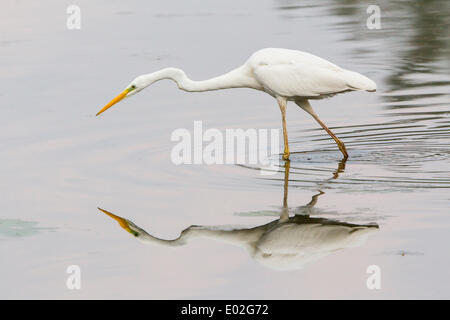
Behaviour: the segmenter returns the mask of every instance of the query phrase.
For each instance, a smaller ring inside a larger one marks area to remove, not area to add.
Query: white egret
[[[374,81],[358,73],[344,69],[320,57],[304,52],[293,50],[274,48],[266,48],[256,52],[241,66],[223,75],[205,81],[194,81],[188,78],[183,70],[175,68],[167,68],[151,73],[138,76],[115,98],[99,111],[97,116],[126,97],[132,96],[157,81],[164,79],[169,79],[174,81],[180,89],[191,92],[198,92],[234,88],[250,88],[266,92],[276,99],[282,114],[282,119],[284,142],[284,149],[283,160],[289,160],[289,150],[286,123],[286,106],[288,101],[293,101],[300,107],[312,116],[335,141],[346,159],[348,155],[345,146],[318,117],[309,103],[309,99],[320,99],[349,91],[376,91],[376,85]]]

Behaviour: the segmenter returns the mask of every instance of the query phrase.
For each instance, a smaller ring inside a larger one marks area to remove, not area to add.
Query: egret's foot
[[[289,159],[289,157],[290,153],[284,153],[282,158],[284,161],[288,161]]]

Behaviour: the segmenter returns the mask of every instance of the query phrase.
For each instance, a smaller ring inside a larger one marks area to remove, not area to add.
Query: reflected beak
[[[127,231],[135,236],[136,236],[138,235],[139,234],[131,229],[130,228],[128,223],[125,219],[103,209],[99,208],[98,209],[118,222],[121,227]]]
[[[112,100],[97,113],[96,116],[97,116],[105,111],[126,97],[127,95],[131,90],[132,89],[128,88],[126,89],[116,97]]]

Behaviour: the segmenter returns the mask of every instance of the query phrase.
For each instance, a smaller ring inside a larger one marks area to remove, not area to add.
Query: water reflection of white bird
[[[307,205],[296,208],[293,216],[289,216],[289,210],[287,206],[287,188],[285,184],[284,204],[279,213],[279,218],[269,223],[251,228],[229,228],[218,226],[191,226],[182,231],[178,238],[171,240],[162,239],[151,235],[131,221],[118,216],[99,208],[103,212],[118,222],[120,226],[145,243],[166,246],[180,246],[186,244],[190,239],[202,237],[209,238],[219,241],[229,243],[246,249],[249,254],[260,264],[276,270],[289,270],[300,269],[305,265],[341,249],[359,246],[365,243],[368,236],[379,229],[377,224],[362,225],[353,224],[327,219],[309,217],[311,213],[321,213],[317,210],[312,210],[319,198],[324,193],[321,191],[312,197],[312,199]],[[286,168],[285,181],[286,185],[289,167],[288,162]]]
[[[167,68],[151,73],[138,76],[115,98],[99,111],[98,115],[126,97],[132,96],[157,81],[164,79],[174,80],[180,89],[191,92],[196,92],[235,88],[250,88],[263,91],[276,98],[282,114],[282,120],[284,140],[284,150],[283,159],[289,159],[289,150],[286,123],[286,106],[288,101],[294,101],[297,105],[310,114],[335,141],[346,159],[348,155],[345,146],[318,117],[309,103],[309,99],[320,99],[349,91],[376,91],[376,85],[372,80],[358,73],[344,69],[320,57],[304,52],[293,50],[273,48],[266,48],[256,52],[241,66],[223,75],[205,81],[194,81],[188,78],[183,70],[175,68]]]

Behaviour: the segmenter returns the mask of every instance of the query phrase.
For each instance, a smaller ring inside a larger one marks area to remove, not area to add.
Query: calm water
[[[0,187],[0,298],[450,298],[450,117],[450,70],[449,1],[437,1],[306,1],[247,1],[243,4],[167,1],[144,3],[140,1],[77,1],[82,13],[81,30],[66,30],[66,4],[56,0],[37,3],[6,0],[0,13],[0,124],[1,128]],[[201,120],[207,128],[281,128],[277,103],[268,95],[244,89],[201,93],[184,93],[170,82],[160,82],[96,119],[95,113],[137,75],[168,66],[182,67],[193,79],[205,79],[225,72],[243,63],[253,51],[265,47],[286,47],[310,52],[373,78],[379,86],[376,93],[351,93],[312,103],[317,113],[346,144],[351,157],[344,163],[334,143],[311,117],[294,105],[288,106],[288,127],[293,155],[288,169],[282,163],[276,176],[261,176],[257,167],[224,165],[175,165],[170,161],[171,133],[178,128],[192,129],[194,120]],[[143,245],[96,208],[103,208],[128,219],[155,237],[152,246]],[[377,3],[381,9],[381,30],[371,30],[366,28],[366,7]],[[68,265],[81,266],[82,290],[67,290]],[[367,266],[378,265],[381,270],[381,290],[367,290]],[[255,240],[274,253],[270,257],[255,250]],[[157,239],[174,239],[192,225],[175,244]],[[276,221],[282,216],[283,228]]]

